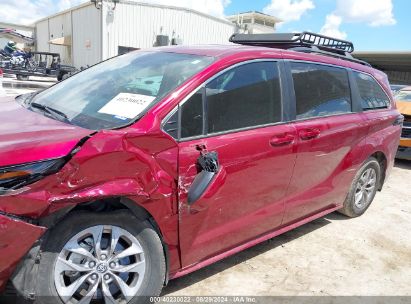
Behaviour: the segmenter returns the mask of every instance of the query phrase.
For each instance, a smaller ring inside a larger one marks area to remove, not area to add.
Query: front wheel
[[[163,286],[165,275],[165,259],[162,244],[158,235],[148,221],[140,221],[128,212],[121,211],[106,213],[94,213],[88,212],[74,213],[62,221],[56,228],[52,230],[43,247],[39,271],[38,298],[40,303],[146,303],[149,296],[158,296]]]
[[[344,207],[338,211],[350,217],[357,217],[363,214],[368,208],[372,202],[375,196],[378,189],[381,177],[381,167],[379,163],[375,158],[371,157],[364,163],[355,176],[352,184],[343,206]]]

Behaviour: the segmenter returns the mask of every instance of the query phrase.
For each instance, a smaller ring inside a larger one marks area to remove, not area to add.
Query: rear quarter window
[[[364,73],[358,72],[354,72],[355,81],[357,85],[359,92],[361,105],[363,110],[366,111],[370,110],[388,108],[390,104],[390,100],[387,95],[381,87],[373,77]]]

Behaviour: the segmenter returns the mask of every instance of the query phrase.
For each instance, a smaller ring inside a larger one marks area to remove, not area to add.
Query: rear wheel
[[[29,76],[25,75],[17,74],[16,76],[17,80],[22,81],[27,81],[29,80]]]
[[[67,218],[53,230],[44,245],[39,271],[38,299],[40,303],[96,303],[146,303],[149,296],[158,296],[163,286],[165,274],[165,260],[162,245],[159,237],[148,221],[141,222],[128,212],[120,211],[107,213],[92,213],[86,212],[74,213]]]
[[[61,72],[59,72],[57,76],[57,79],[59,82],[66,79],[67,77],[64,76],[68,74],[67,73]]]
[[[371,157],[366,161],[357,173],[354,179],[349,192],[343,206],[344,207],[338,211],[350,217],[356,217],[362,215],[368,208],[372,202],[375,196],[378,189],[381,177],[381,168],[379,162],[375,158]]]
[[[65,80],[69,78],[71,74],[70,73],[66,73],[62,76],[62,80]]]

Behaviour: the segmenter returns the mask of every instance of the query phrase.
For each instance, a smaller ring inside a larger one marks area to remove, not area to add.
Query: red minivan
[[[386,75],[349,55],[353,48],[351,43],[309,33],[287,34],[233,35],[230,40],[236,44],[219,46],[165,47],[133,52],[100,63],[40,92],[1,99],[0,107],[0,287],[13,286],[19,295],[43,303],[138,303],[150,300],[146,296],[158,296],[166,281],[186,274],[329,213],[338,211],[350,217],[360,216],[369,207],[377,191],[381,189],[392,167],[400,136],[402,119],[394,104]]]

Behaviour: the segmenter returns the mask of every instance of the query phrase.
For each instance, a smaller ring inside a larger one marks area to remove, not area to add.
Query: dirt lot
[[[332,214],[277,237],[189,275],[169,282],[162,295],[167,296],[216,296],[226,295],[263,296],[358,295],[362,296],[375,295],[411,295],[411,162],[398,161],[382,191],[378,193],[374,202],[364,215],[355,219],[349,219],[337,213]],[[28,82],[24,85],[8,89],[8,95],[20,94],[33,89],[39,84],[43,84]],[[411,298],[407,298],[407,303],[411,303]]]
[[[398,161],[382,191],[378,193],[372,205],[362,217],[349,219],[337,213],[334,213],[289,232],[186,276],[169,282],[163,293],[164,296],[219,296],[224,295],[265,296],[354,295],[358,296],[379,295],[411,295],[411,162]]]

